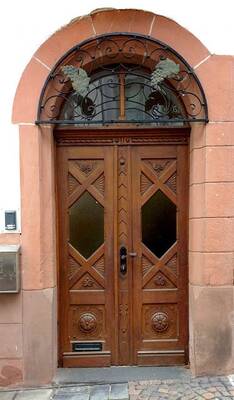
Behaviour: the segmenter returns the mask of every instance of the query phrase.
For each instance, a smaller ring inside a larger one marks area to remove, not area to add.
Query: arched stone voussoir
[[[39,101],[41,91],[45,81],[49,73],[49,69],[33,57],[32,58],[26,67],[22,75],[17,88],[15,96],[13,105],[12,118],[12,123],[34,123],[36,119],[38,103]]]
[[[142,10],[130,9],[118,10],[120,9],[98,9],[86,16],[75,18],[68,24],[57,31],[40,46],[23,73],[15,95],[12,118],[14,123],[25,122],[34,122],[36,119],[37,110],[40,94],[49,72],[63,55],[73,47],[86,40],[105,33],[118,32],[136,33],[148,36],[160,41],[171,47],[184,57],[189,64],[194,67],[209,56],[209,52],[196,37],[171,19]]]
[[[94,30],[91,16],[88,15],[74,19],[69,23],[57,31],[42,44],[39,48],[34,55],[38,59],[52,69],[56,62],[70,49],[76,45],[89,38],[95,36],[95,32]]]
[[[156,39],[161,41],[168,45],[178,52],[188,63],[191,67],[195,67],[209,56],[210,54],[209,50],[203,45],[199,39],[186,29],[171,19],[160,15],[156,15],[151,31],[151,36]]]
[[[134,9],[106,9],[108,10],[97,9],[90,14],[93,22],[94,29],[97,35],[114,32],[119,32],[138,33],[146,35],[150,35],[151,28],[155,18],[155,14],[151,12],[142,10]]]

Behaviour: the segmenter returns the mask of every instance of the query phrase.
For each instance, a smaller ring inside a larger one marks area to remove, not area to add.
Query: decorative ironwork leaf
[[[72,65],[66,65],[61,67],[62,72],[71,80],[72,86],[76,93],[82,96],[84,96],[87,94],[90,81],[90,79],[87,74],[85,70],[81,68],[78,68]]]
[[[151,85],[156,88],[157,87],[159,83],[163,82],[165,78],[171,78],[175,76],[179,73],[180,69],[180,65],[175,63],[174,61],[168,58],[161,60],[157,63],[153,72],[152,71],[151,80]]]

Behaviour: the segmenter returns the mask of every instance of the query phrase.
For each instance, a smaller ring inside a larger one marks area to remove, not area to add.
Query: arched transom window
[[[152,39],[138,35],[110,34],[86,42],[72,49],[58,62],[48,78],[40,98],[37,123],[69,124],[78,125],[91,124],[102,125],[114,123],[166,125],[172,124],[176,126],[180,126],[192,122],[207,122],[208,118],[206,101],[202,87],[194,72],[180,55],[167,46]]]
[[[65,96],[65,101],[61,109],[60,120],[73,120],[80,123],[84,122],[103,123],[121,122],[123,121],[131,123],[150,123],[155,122],[166,123],[172,119],[181,123],[186,119],[186,111],[184,106],[173,87],[166,81],[158,87],[153,87],[151,83],[151,75],[150,71],[144,70],[138,66],[120,64],[107,67],[103,70],[94,73],[87,88],[83,94],[75,91],[72,87],[68,95]]]

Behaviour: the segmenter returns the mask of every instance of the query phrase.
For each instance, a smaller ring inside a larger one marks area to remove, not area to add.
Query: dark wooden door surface
[[[133,191],[135,195],[133,199],[133,242],[137,256],[134,260],[133,287],[133,312],[134,318],[133,323],[135,356],[134,363],[141,365],[164,365],[185,363],[187,355],[186,348],[188,331],[187,326],[187,201],[187,150],[185,146],[152,146],[150,147],[134,147],[133,152],[133,157],[132,161]]]
[[[116,145],[114,146],[102,146],[58,147],[57,165],[58,169],[59,281],[59,343],[60,365],[66,367],[124,365],[157,365],[184,364],[187,359],[188,324],[187,317],[187,145],[158,145],[144,146]]]

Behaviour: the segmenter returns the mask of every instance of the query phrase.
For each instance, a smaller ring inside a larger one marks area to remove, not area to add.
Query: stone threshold
[[[130,381],[154,380],[157,379],[181,379],[190,378],[191,374],[189,369],[185,367],[153,367],[125,366],[114,367],[90,368],[58,368],[53,382],[55,385],[78,384],[97,384],[120,383],[126,383]]]

